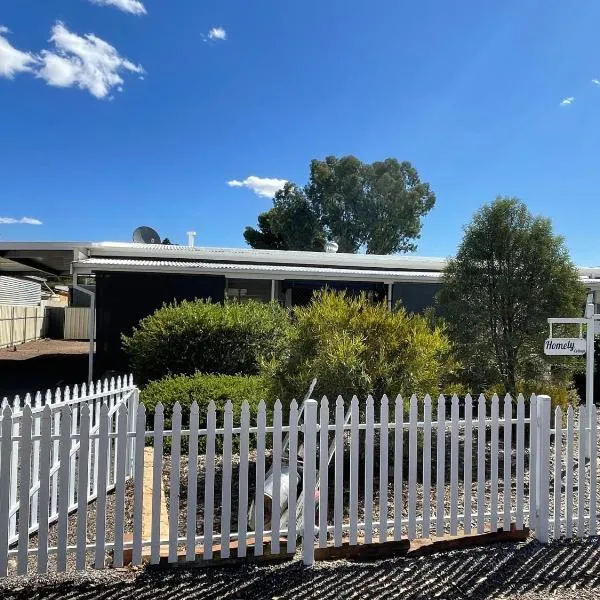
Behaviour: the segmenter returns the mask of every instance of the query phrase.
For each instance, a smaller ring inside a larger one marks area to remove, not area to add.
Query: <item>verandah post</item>
[[[536,536],[541,543],[548,543],[550,492],[549,494],[550,466],[549,462],[550,454],[550,432],[551,410],[551,400],[550,396],[540,394],[537,398],[537,418],[536,422],[537,432],[537,483],[536,506]]]
[[[302,553],[304,565],[309,566],[314,563],[314,549],[315,529],[316,507],[315,503],[316,469],[317,427],[317,402],[313,400],[306,400],[304,411],[304,453],[303,476],[303,524]]]

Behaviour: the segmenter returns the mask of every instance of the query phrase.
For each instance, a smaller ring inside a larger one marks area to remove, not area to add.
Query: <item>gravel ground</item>
[[[534,540],[518,545],[504,544],[450,552],[427,557],[413,558],[400,557],[371,562],[338,561],[329,563],[318,563],[312,568],[304,568],[298,560],[274,565],[242,564],[227,568],[157,569],[148,568],[137,571],[92,571],[79,575],[48,576],[41,578],[17,578],[0,582],[0,596],[5,600],[45,599],[52,600],[98,600],[102,599],[119,600],[132,598],[176,600],[182,598],[268,600],[295,600],[299,598],[342,599],[376,598],[387,599],[463,599],[511,598],[527,600],[540,600],[548,598],[587,600],[600,597],[600,541],[597,537],[584,540],[557,542],[544,547]]]

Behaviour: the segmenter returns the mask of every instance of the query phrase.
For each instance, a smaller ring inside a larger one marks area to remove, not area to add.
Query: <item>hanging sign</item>
[[[550,338],[545,340],[544,347],[544,353],[547,355],[555,355],[578,356],[586,354],[586,339],[582,338]]]

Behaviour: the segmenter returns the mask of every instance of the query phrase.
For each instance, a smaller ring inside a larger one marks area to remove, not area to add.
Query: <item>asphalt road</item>
[[[588,599],[600,597],[600,541],[597,537],[583,540],[563,541],[544,546],[533,540],[520,545],[504,544],[449,552],[428,557],[410,558],[401,557],[372,562],[339,561],[331,563],[318,563],[308,570],[297,561],[271,565],[244,564],[220,568],[196,568],[148,569],[118,572],[112,570],[36,578],[4,580],[0,585],[0,597],[6,600],[37,599],[62,600],[129,600],[133,597],[143,600],[177,600],[186,598],[266,600],[329,599],[426,599],[430,598],[459,599],[518,598],[532,600],[551,598]]]

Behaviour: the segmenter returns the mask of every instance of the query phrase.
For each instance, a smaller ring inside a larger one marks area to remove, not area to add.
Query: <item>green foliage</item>
[[[547,318],[557,316],[564,317],[581,315],[584,299],[584,290],[561,237],[554,235],[549,219],[533,216],[522,202],[514,198],[500,198],[480,209],[467,227],[456,257],[449,262],[444,275],[444,285],[438,296],[438,306],[448,325],[448,331],[464,369],[463,378],[473,391],[498,384],[514,392],[519,380],[546,380],[551,364],[557,363],[552,375],[564,382],[570,378],[572,361],[546,359],[543,354],[543,340],[548,331]]]
[[[201,373],[240,374],[258,374],[261,361],[273,359],[285,348],[289,323],[287,312],[275,303],[267,304],[255,301],[242,303],[232,302],[218,304],[201,300],[166,305],[141,321],[130,337],[123,336],[123,347],[128,356],[137,381],[142,382],[158,379],[168,375]]]
[[[379,398],[386,392],[391,398],[398,394],[437,394],[456,369],[451,353],[451,346],[442,326],[435,326],[425,317],[408,313],[400,307],[391,313],[385,303],[370,303],[364,294],[358,297],[328,290],[316,293],[312,304],[294,309],[289,351],[264,367],[276,395],[288,400],[293,397],[300,398],[314,376],[318,379],[316,394],[324,394],[333,400],[340,393],[348,402],[354,393],[362,400],[370,393]]]
[[[517,381],[516,388],[516,392],[513,397],[513,401],[517,399],[518,394],[523,394],[526,401],[534,394],[539,395],[544,394],[550,396],[552,403],[552,410],[559,406],[565,412],[569,405],[578,406],[580,402],[580,399],[575,388],[571,382],[556,382],[556,383],[545,381]],[[507,392],[504,384],[497,384],[489,387],[484,393],[489,399],[493,394],[497,394],[502,398]]]
[[[311,160],[309,183],[303,188],[289,183],[275,195],[273,208],[259,216],[259,229],[247,227],[243,236],[252,248],[323,251],[326,241],[336,240],[340,252],[355,253],[362,249],[371,254],[386,254],[417,249],[414,240],[420,236],[422,218],[435,205],[435,196],[427,184],[420,181],[417,171],[408,163],[391,158],[367,165],[352,155],[340,158],[329,156],[323,161]]]
[[[185,426],[189,422],[190,408],[194,401],[198,402],[201,428],[206,426],[206,414],[211,400],[215,402],[218,428],[222,426],[225,405],[228,399],[232,401],[234,424],[239,424],[242,404],[245,400],[249,403],[251,421],[255,420],[260,400],[267,401],[267,413],[272,414],[269,391],[261,377],[255,376],[207,375],[198,373],[191,376],[173,376],[149,383],[141,392],[140,399],[146,408],[149,422],[151,421],[157,404],[161,402],[164,408],[165,422],[165,429],[171,428],[173,407],[178,401],[182,408],[182,421]],[[222,443],[222,436],[217,436],[218,443]],[[238,436],[234,436],[236,443]]]

